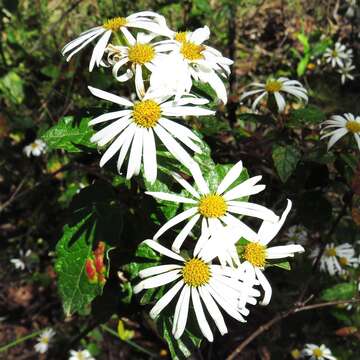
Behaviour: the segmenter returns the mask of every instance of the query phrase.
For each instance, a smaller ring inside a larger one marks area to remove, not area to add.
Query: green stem
[[[40,330],[35,332],[20,338],[13,341],[1,347],[0,348],[0,353],[5,351],[12,347],[13,347],[23,342],[36,336],[40,334],[43,330]]]
[[[130,340],[123,340],[119,337],[118,333],[106,325],[101,325],[101,328],[113,335],[120,340],[123,341],[139,351],[148,355],[152,358],[157,358],[158,356],[158,355],[142,347],[134,342]]]

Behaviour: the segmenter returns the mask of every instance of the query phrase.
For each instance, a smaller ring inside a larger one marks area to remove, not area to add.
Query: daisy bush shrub
[[[336,28],[328,27],[323,18],[328,10],[320,5],[314,15],[305,2],[266,5],[261,1],[194,1],[186,2],[159,2],[99,1],[96,6],[74,2],[50,25],[51,32],[63,21],[66,25],[50,46],[50,35],[44,33],[46,47],[29,29],[21,28],[21,14],[31,14],[24,24],[30,24],[36,13],[28,4],[7,2],[2,12],[5,44],[0,46],[2,60],[0,88],[4,110],[0,109],[1,144],[4,154],[0,184],[8,193],[0,207],[6,225],[1,229],[7,240],[7,272],[2,281],[11,283],[14,274],[28,274],[14,288],[29,283],[32,299],[24,300],[10,285],[6,297],[22,304],[8,307],[14,311],[20,307],[57,308],[43,319],[35,312],[31,317],[29,334],[0,348],[3,353],[32,339],[33,351],[55,359],[111,359],[116,344],[124,347],[118,358],[235,359],[356,359],[360,329],[359,281],[360,247],[360,114],[357,83],[358,51],[353,33],[360,30],[356,5],[331,3]],[[32,49],[19,56],[14,44],[34,41]],[[35,76],[28,69],[32,61],[39,61],[39,74]],[[42,16],[51,15],[51,6],[45,3]],[[29,305],[36,293],[41,305]],[[281,10],[282,20],[270,20]],[[302,21],[303,14],[315,21]]]

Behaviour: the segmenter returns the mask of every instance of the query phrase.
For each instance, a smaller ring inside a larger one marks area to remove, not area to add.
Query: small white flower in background
[[[151,72],[156,66],[156,62],[168,57],[163,53],[168,50],[159,43],[150,43],[157,34],[152,34],[138,33],[136,39],[130,33],[128,38],[129,46],[111,46],[110,50],[108,50],[108,62],[113,65],[112,72],[115,79],[121,82],[129,81],[135,74],[135,85],[137,93],[144,97],[145,91],[143,76],[143,72],[144,68]],[[124,68],[126,66],[126,71],[119,75],[119,71]],[[117,54],[116,61],[114,61],[115,57],[113,53]]]
[[[196,105],[205,105],[208,100],[190,95],[183,97],[177,101],[168,100],[172,96],[155,94],[149,88],[144,97],[139,96],[140,101],[134,103],[122,97],[88,86],[93,95],[126,108],[122,110],[103,114],[90,121],[88,125],[94,125],[111,120],[115,120],[92,136],[91,141],[103,146],[113,141],[100,160],[100,166],[103,166],[120,150],[117,165],[119,173],[131,145],[126,178],[130,179],[133,175],[138,175],[140,171],[143,157],[145,179],[153,183],[157,177],[157,161],[156,156],[155,133],[173,156],[190,169],[198,165],[174,138],[178,140],[195,152],[202,153],[198,143],[202,142],[190,129],[171,120],[166,117],[175,117],[211,115],[215,112]]]
[[[343,67],[345,63],[349,61],[351,62],[352,61],[353,53],[352,49],[347,49],[345,45],[341,44],[340,42],[336,42],[334,48],[329,48],[325,50],[324,57],[327,63],[331,63],[331,65],[334,69],[337,65],[339,67]]]
[[[337,70],[337,71],[341,76],[341,83],[344,84],[345,84],[346,80],[354,80],[354,76],[351,73],[355,68],[351,61],[349,61],[345,63],[344,66]]]
[[[74,55],[95,39],[98,39],[93,51],[89,66],[89,71],[91,72],[95,65],[99,66],[102,60],[106,48],[112,34],[120,30],[127,41],[133,37],[127,28],[134,28],[146,30],[158,35],[167,35],[170,31],[168,28],[164,17],[156,13],[149,11],[145,11],[143,12],[136,13],[126,17],[118,17],[105,21],[103,25],[95,27],[80,34],[80,36],[67,44],[62,50],[62,54],[67,56],[67,61],[69,61],[72,57]]]
[[[307,242],[308,236],[308,234],[306,230],[303,226],[299,225],[292,225],[287,231],[285,235],[289,240],[289,242],[296,242],[302,245],[303,245]]]
[[[37,157],[46,152],[46,150],[47,146],[46,146],[45,142],[40,139],[36,139],[33,143],[31,143],[26,146],[25,146],[23,150],[27,157],[30,157],[31,155]]]
[[[134,287],[134,293],[138,293],[143,290],[150,289],[176,282],[157,302],[150,312],[151,318],[156,318],[181,290],[175,309],[173,322],[172,333],[177,340],[181,337],[185,329],[190,308],[190,298],[201,333],[210,341],[213,341],[213,334],[203,309],[203,303],[208,313],[213,320],[222,336],[227,333],[227,328],[219,307],[223,309],[228,315],[241,322],[247,322],[243,317],[249,315],[249,310],[245,307],[248,303],[253,305],[257,302],[255,298],[260,295],[259,291],[253,288],[256,278],[244,268],[240,268],[241,274],[236,280],[233,276],[233,268],[211,264],[211,259],[208,263],[200,257],[194,256],[190,259],[186,259],[152,240],[145,240],[144,243],[160,254],[177,261],[177,263],[156,266],[147,268],[139,272],[139,276],[144,279]]]
[[[53,338],[56,333],[55,332],[52,328],[51,328],[44,330],[37,339],[39,341],[38,342],[34,347],[36,351],[42,354],[46,352],[47,352],[50,343],[52,338]]]
[[[172,33],[172,40],[166,40],[159,42],[165,49],[169,50],[171,55],[178,56],[188,66],[175,69],[174,67],[173,76],[178,77],[177,71],[183,71],[182,75],[187,79],[182,85],[185,88],[177,90],[184,93],[190,91],[192,83],[191,79],[209,84],[215,92],[218,98],[225,104],[227,103],[227,91],[222,79],[230,75],[230,70],[229,66],[233,64],[233,61],[225,57],[217,50],[209,46],[202,44],[211,37],[209,27],[205,26],[192,32],[188,32]],[[173,66],[169,62],[169,67]]]
[[[356,9],[357,4],[357,0],[346,0],[346,1],[348,5],[347,12],[346,10],[345,16],[350,18],[354,17]]]
[[[336,128],[324,135],[319,139],[323,139],[329,137],[330,138],[328,145],[328,150],[340,139],[348,133],[353,134],[360,151],[360,116],[355,116],[350,113],[346,113],[342,116],[338,115],[333,115],[330,119],[325,121],[320,125],[327,125],[321,129],[321,133],[331,128]]]
[[[303,356],[307,357],[308,360],[338,360],[332,354],[331,350],[328,348],[323,344],[319,346],[314,344],[306,344],[302,352]]]
[[[292,202],[288,200],[287,206],[280,219],[276,222],[263,221],[256,236],[251,238],[244,236],[242,230],[234,226],[229,227],[227,236],[231,238],[231,242],[235,245],[243,236],[250,242],[244,246],[243,254],[240,259],[245,261],[241,265],[247,265],[261,285],[264,291],[264,297],[262,300],[262,305],[266,305],[270,302],[272,294],[272,289],[269,282],[263,273],[266,266],[267,260],[276,259],[284,259],[288,257],[294,257],[294,254],[298,252],[301,253],[305,251],[301,245],[285,245],[268,247],[269,242],[276,236],[282,227],[292,206]]]
[[[26,268],[25,259],[27,257],[31,255],[31,250],[29,249],[24,253],[21,249],[19,252],[20,258],[14,258],[9,261],[14,265],[15,268],[20,270],[22,271]]]
[[[328,273],[332,276],[336,274],[340,274],[341,275],[346,273],[345,267],[358,267],[359,263],[359,258],[355,256],[355,249],[351,244],[347,243],[335,246],[332,242],[326,245],[326,246],[320,260],[320,270]],[[320,249],[316,247],[309,256],[315,261],[319,254]]]
[[[256,95],[257,96],[252,105],[252,110],[255,111],[257,107],[261,100],[267,96],[272,95],[274,96],[279,112],[283,112],[285,108],[286,104],[284,96],[281,94],[284,93],[296,97],[297,99],[306,103],[308,100],[307,91],[302,85],[299,81],[294,80],[290,80],[284,77],[281,77],[277,79],[270,79],[265,83],[253,83],[249,85],[255,88],[257,88],[246,92],[241,96],[240,101],[241,101],[250,96]]]
[[[69,360],[95,360],[95,359],[88,350],[80,350],[76,351],[74,350],[70,350],[70,355]]]
[[[187,224],[183,228],[176,237],[172,245],[172,250],[176,252],[180,251],[181,246],[196,224],[200,221],[202,230],[201,236],[194,249],[194,254],[196,257],[208,241],[209,236],[221,233],[225,225],[237,226],[245,237],[252,238],[256,236],[255,232],[241,220],[231,214],[255,217],[275,222],[278,220],[278,216],[271,210],[263,206],[251,202],[241,201],[242,198],[264,191],[265,185],[255,185],[261,180],[261,176],[252,177],[236,186],[231,188],[231,186],[239,177],[243,169],[242,162],[240,161],[232,167],[218,185],[214,193],[209,189],[209,185],[205,180],[198,166],[192,173],[196,186],[194,187],[179,175],[174,174],[175,179],[188,193],[187,197],[176,194],[161,192],[145,192],[157,199],[183,204],[190,207],[174,217],[164,224],[154,236],[154,240],[156,240],[169,229],[182,222],[188,220]],[[225,236],[218,242],[212,241],[211,243],[221,264],[232,264],[232,260],[238,265],[240,265],[237,252],[232,243],[225,241]]]

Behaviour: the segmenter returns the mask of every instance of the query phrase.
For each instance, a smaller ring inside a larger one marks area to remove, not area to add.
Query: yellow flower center
[[[184,56],[185,59],[192,61],[203,59],[204,57],[202,53],[205,49],[204,45],[199,45],[191,42],[185,41],[184,40],[180,49],[180,53]]]
[[[317,348],[313,350],[313,356],[316,356],[314,357],[319,358],[323,356],[323,353],[321,349],[319,348]]]
[[[339,261],[342,266],[347,266],[349,263],[348,259],[345,257],[341,257],[340,256]]]
[[[181,43],[186,42],[187,32],[185,31],[181,32],[177,32],[175,35],[175,40]]]
[[[244,259],[251,263],[253,266],[258,267],[264,267],[266,262],[266,247],[258,243],[250,243],[245,246],[245,249],[243,255]]]
[[[348,132],[356,133],[360,133],[360,122],[354,121],[348,121],[346,125],[346,128],[350,131]]]
[[[34,143],[32,143],[31,146],[32,149],[34,149],[38,148],[38,144]]]
[[[224,199],[221,195],[213,194],[209,194],[211,195],[206,195],[201,198],[198,205],[198,210],[200,214],[207,218],[217,218],[222,216],[226,213],[227,209],[227,205],[225,200]]]
[[[144,100],[139,102],[134,105],[132,114],[134,121],[138,126],[146,128],[151,128],[155,126],[160,118],[161,114],[161,110],[159,104],[152,100]]]
[[[267,82],[265,86],[265,89],[268,93],[272,93],[280,91],[282,87],[282,83],[276,80],[271,80]]]
[[[151,45],[147,44],[136,44],[134,45],[129,47],[128,54],[129,60],[133,63],[142,65],[149,62],[154,59],[155,55],[155,51],[153,47]]]
[[[106,30],[110,30],[115,31],[119,30],[121,27],[126,26],[127,22],[127,19],[123,17],[115,17],[117,18],[110,19],[106,21],[103,25],[103,26]]]
[[[44,336],[41,341],[42,343],[47,344],[48,344],[50,339],[49,338],[48,336]]]
[[[335,50],[332,51],[332,56],[333,58],[337,58],[338,56],[338,52]]]
[[[301,354],[300,350],[296,349],[295,349],[291,351],[291,354],[292,358],[298,360],[296,359],[300,359],[301,355]]]
[[[329,248],[325,250],[325,255],[329,257],[333,257],[337,255],[336,249],[332,247]]]
[[[201,260],[196,258],[192,258],[186,262],[182,270],[182,274],[184,282],[188,285],[193,287],[197,287],[206,284],[209,280],[211,275],[210,268],[208,264]]]

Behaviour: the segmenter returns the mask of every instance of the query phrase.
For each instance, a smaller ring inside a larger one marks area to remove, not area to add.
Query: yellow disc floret
[[[115,17],[117,18],[110,19],[106,21],[103,25],[103,26],[106,30],[110,30],[115,31],[119,30],[121,27],[126,26],[127,22],[127,19],[123,17]]]
[[[154,59],[155,55],[155,51],[153,47],[151,45],[147,44],[140,44],[140,43],[129,47],[128,54],[129,60],[133,63],[142,65],[149,62]]]
[[[175,35],[175,40],[181,43],[186,42],[187,38],[187,32],[185,31],[181,32],[177,32]]]
[[[317,357],[317,359],[323,356],[323,353],[321,349],[319,348],[317,348],[313,350],[313,357],[314,355],[316,359]]]
[[[161,114],[161,110],[159,104],[152,100],[144,100],[139,102],[134,105],[133,110],[132,116],[134,121],[138,126],[146,128],[151,128],[155,126],[160,118]]]
[[[182,270],[182,274],[184,282],[188,285],[194,287],[205,285],[209,281],[211,274],[209,265],[202,260],[196,258],[192,258],[186,262]]]
[[[354,121],[348,121],[346,125],[346,128],[350,131],[348,132],[356,133],[360,133],[360,122]]]
[[[207,218],[217,218],[222,216],[226,214],[227,209],[227,205],[225,199],[220,195],[214,194],[210,194],[202,197],[199,202],[198,206],[198,210],[200,214]]]
[[[250,262],[253,266],[258,267],[264,267],[266,262],[266,248],[265,246],[258,243],[254,243],[250,242],[250,243],[246,245],[244,251],[243,256],[246,261]]]
[[[193,61],[200,60],[204,58],[204,56],[201,52],[205,50],[205,47],[203,45],[199,45],[191,42],[185,41],[183,41],[181,46],[180,51],[184,58],[188,60]]]
[[[282,83],[276,80],[271,80],[267,82],[265,86],[265,90],[269,93],[274,93],[280,91],[282,87]]]
[[[333,257],[337,255],[336,249],[333,247],[329,247],[331,248],[327,248],[325,251],[325,255],[329,257]]]

